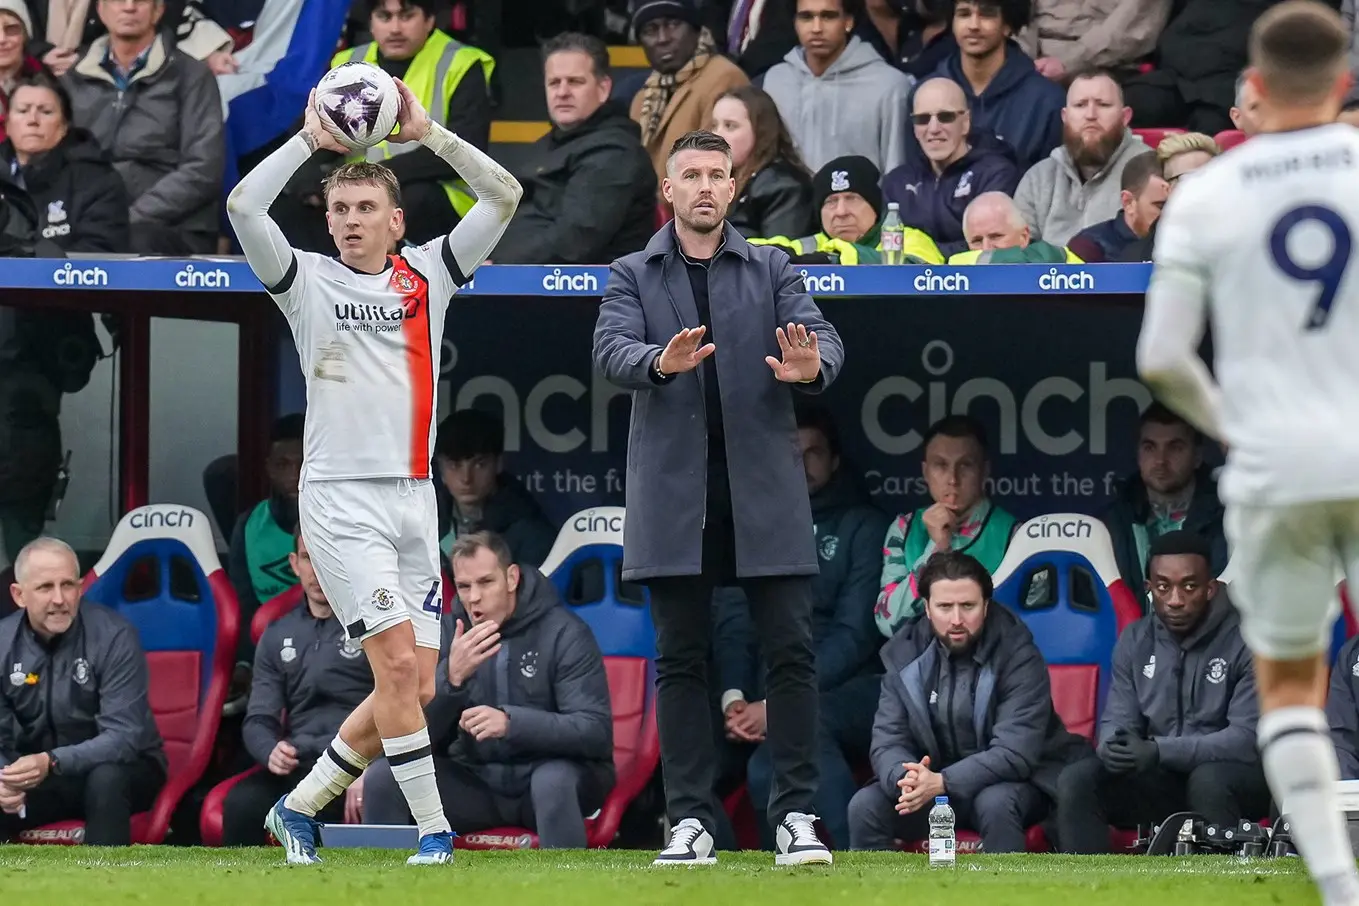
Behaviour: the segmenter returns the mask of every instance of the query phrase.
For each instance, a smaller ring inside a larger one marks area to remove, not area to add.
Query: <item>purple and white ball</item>
[[[375,65],[364,62],[346,62],[326,73],[316,87],[315,104],[322,126],[343,145],[355,150],[367,149],[388,138],[395,126],[400,104],[400,94],[392,77]]]

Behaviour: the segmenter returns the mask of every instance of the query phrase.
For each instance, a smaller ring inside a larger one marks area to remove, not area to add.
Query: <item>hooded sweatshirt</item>
[[[539,566],[545,561],[557,537],[557,529],[548,519],[535,499],[511,473],[501,473],[497,479],[497,488],[483,505],[480,520],[470,520],[462,517],[451,497],[440,482],[437,489],[438,525],[441,552],[447,557],[457,537],[479,531],[491,531],[501,536],[509,547],[515,562],[523,566]]]
[[[1031,230],[1032,240],[1042,239],[1055,245],[1064,246],[1081,230],[1109,219],[1120,211],[1121,179],[1123,170],[1129,160],[1151,150],[1132,130],[1125,130],[1121,142],[1102,169],[1088,180],[1083,180],[1065,147],[1060,145],[1052,150],[1048,158],[1033,166],[1023,177],[1014,196],[1015,202]]]
[[[965,209],[972,200],[985,192],[1000,191],[1012,196],[1020,178],[1014,150],[989,131],[973,129],[968,136],[969,152],[937,174],[918,143],[908,147],[906,163],[885,175],[882,182],[885,202],[898,202],[904,225],[921,230],[936,240],[942,255],[949,256],[968,249],[962,226],[962,217]]]
[[[914,80],[883,60],[871,45],[853,36],[839,58],[819,78],[807,67],[804,48],[796,47],[765,74],[762,88],[772,97],[809,170],[815,172],[832,159],[848,155],[864,155],[884,173],[903,163],[908,125],[908,100]]]

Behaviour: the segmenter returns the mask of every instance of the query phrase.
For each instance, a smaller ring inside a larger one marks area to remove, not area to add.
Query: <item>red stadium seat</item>
[[[287,589],[260,606],[252,619],[250,629],[252,644],[257,645],[268,626],[277,619],[300,604],[302,600],[302,589],[300,583]]]
[[[1093,742],[1096,738],[1100,673],[1097,665],[1059,664],[1048,667],[1054,708],[1068,730]]]
[[[210,760],[233,669],[238,629],[238,611],[234,591],[218,560],[207,515],[178,505],[151,505],[138,508],[124,516],[115,529],[106,552],[84,581],[84,598],[119,611],[135,626],[149,662],[149,703],[163,739],[168,762],[168,778],[151,811],[133,816],[132,837],[135,843],[154,844],[164,841],[172,814],[185,793],[199,781]],[[18,842],[71,844],[83,842],[84,822],[66,821],[22,832]]]
[[[1242,132],[1238,130],[1226,130],[1217,134],[1214,138],[1215,141],[1224,152],[1243,143],[1247,140],[1247,136]]]
[[[1185,133],[1185,129],[1177,128],[1148,127],[1148,128],[1133,129],[1134,134],[1138,135],[1154,151],[1161,141],[1168,136]]]
[[[200,832],[202,845],[212,847],[222,846],[223,830],[223,816],[225,799],[231,788],[246,778],[264,769],[257,765],[215,785],[206,796],[200,815]]]

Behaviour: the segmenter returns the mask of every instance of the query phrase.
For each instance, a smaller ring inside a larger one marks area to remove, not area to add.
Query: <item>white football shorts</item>
[[[442,606],[441,571],[437,541],[437,505],[432,481],[394,478],[302,481],[299,496],[300,526],[319,582],[350,640],[357,643],[404,621],[412,623],[417,646],[439,650]]]

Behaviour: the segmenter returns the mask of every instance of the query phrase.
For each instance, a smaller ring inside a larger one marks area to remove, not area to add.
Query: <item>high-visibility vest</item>
[[[856,265],[860,263],[860,249],[869,247],[831,237],[822,231],[813,235],[796,239],[781,236],[747,240],[753,244],[777,245],[789,249],[799,255],[815,252],[836,254],[840,265]],[[944,264],[944,258],[934,241],[921,231],[908,228],[903,233],[903,253],[906,258],[928,264]],[[881,243],[872,251],[881,252]]]
[[[446,127],[448,102],[463,76],[475,65],[481,64],[488,86],[495,66],[495,60],[482,50],[456,41],[436,28],[411,62],[403,80],[412,93],[425,107],[432,121]],[[381,162],[416,148],[416,143],[393,144],[387,140],[350,157],[351,161]],[[475,202],[475,195],[459,178],[441,182],[452,206],[460,217],[465,216]],[[339,52],[331,61],[332,68],[346,62],[361,61],[377,65],[378,47],[375,41]]]
[[[988,261],[979,261],[985,254],[988,260],[991,254],[982,250],[969,250],[949,256],[948,265],[968,265],[980,263],[992,263]],[[1065,252],[1065,264],[1081,264],[1086,263],[1064,246],[1061,251]]]

